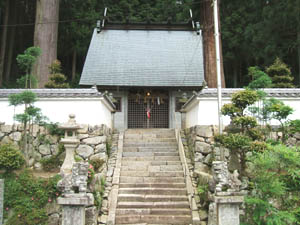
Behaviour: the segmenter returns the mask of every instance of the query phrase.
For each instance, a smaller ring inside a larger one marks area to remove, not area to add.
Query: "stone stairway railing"
[[[123,151],[124,133],[122,132],[120,132],[119,136],[118,147],[118,151],[117,155],[116,166],[114,172],[112,184],[112,189],[110,193],[108,206],[109,208],[109,212],[107,221],[107,225],[115,225],[115,220],[117,205],[118,196],[119,188],[119,184],[121,169],[121,164]]]
[[[185,155],[184,146],[183,146],[181,137],[179,129],[175,129],[175,133],[178,146],[178,148],[180,159],[182,163],[184,175],[186,186],[188,196],[190,207],[192,211],[192,217],[193,225],[201,224],[200,223],[200,218],[197,205],[194,197],[195,197],[196,192],[195,194],[194,188],[192,184],[192,180],[190,174],[190,173]]]

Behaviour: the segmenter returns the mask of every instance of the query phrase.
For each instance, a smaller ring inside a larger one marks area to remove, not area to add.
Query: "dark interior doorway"
[[[133,91],[129,92],[128,101],[128,128],[169,128],[169,97],[168,92],[162,91],[149,90],[147,91],[143,90],[141,91]]]

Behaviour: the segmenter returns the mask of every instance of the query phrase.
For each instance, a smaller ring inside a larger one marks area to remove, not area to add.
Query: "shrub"
[[[294,148],[289,148],[283,145],[277,145],[275,146],[268,146],[268,150],[261,153],[254,154],[251,160],[253,164],[252,169],[253,169],[252,173],[256,175],[250,180],[253,184],[248,196],[246,199],[246,213],[243,224],[274,224],[278,225],[293,224],[299,224],[300,218],[299,209],[300,211],[300,172],[300,152]]]
[[[0,169],[4,169],[8,171],[21,168],[25,163],[24,157],[23,156],[21,152],[11,145],[10,144],[6,144],[4,145],[0,145]]]
[[[300,133],[300,120],[298,119],[296,120],[294,120],[290,121],[289,126],[289,131],[292,133]]]
[[[48,179],[44,179],[36,178],[27,170],[26,170],[17,175],[13,173],[7,173],[0,176],[5,179],[4,206],[5,210],[4,217],[8,219],[5,224],[8,225],[33,225],[37,224],[42,225],[46,225],[48,218],[45,208],[46,204],[56,199],[60,194],[56,187],[56,185],[60,177],[58,176]],[[10,213],[11,215],[7,218]]]

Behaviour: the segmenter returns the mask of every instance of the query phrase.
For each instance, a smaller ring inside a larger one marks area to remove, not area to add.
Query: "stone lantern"
[[[61,165],[60,173],[62,177],[72,173],[72,169],[73,165],[75,162],[74,156],[74,152],[76,148],[80,142],[78,138],[77,137],[77,130],[81,128],[80,127],[76,122],[74,113],[69,115],[69,120],[67,123],[61,124],[60,123],[59,128],[65,131],[65,137],[61,139],[61,142],[64,146],[66,150],[66,154],[65,159],[62,166]]]

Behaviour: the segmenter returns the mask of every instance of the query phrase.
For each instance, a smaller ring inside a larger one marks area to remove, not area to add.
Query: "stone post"
[[[240,214],[239,210],[241,205],[244,201],[244,195],[239,190],[241,183],[238,179],[238,172],[234,171],[232,175],[228,170],[227,162],[223,161],[213,161],[213,172],[214,178],[216,182],[216,186],[215,193],[213,197],[213,202],[210,203],[209,210],[209,214],[208,225],[240,225],[240,220],[239,218]]]
[[[2,179],[0,179],[0,225],[4,224],[3,223],[3,210],[4,194],[4,180]]]
[[[66,150],[66,154],[65,159],[62,166],[61,165],[60,173],[62,177],[67,176],[65,175],[71,174],[73,165],[75,162],[74,156],[74,152],[76,148],[80,142],[77,138],[77,130],[81,128],[80,127],[76,122],[74,113],[69,115],[69,120],[67,123],[59,125],[59,128],[65,130],[65,137],[61,139],[61,142],[64,146]]]
[[[94,205],[94,199],[92,193],[86,193],[87,189],[87,185],[88,173],[89,164],[84,162],[80,162],[78,163],[74,163],[71,174],[67,174],[63,179],[58,182],[58,188],[62,190],[62,197],[57,199],[58,204],[62,206],[62,225],[85,225],[85,207],[88,206]]]
[[[64,198],[58,198],[58,204],[63,206],[62,207],[62,225],[85,225],[85,206],[90,204],[88,196],[85,194],[66,194]]]

